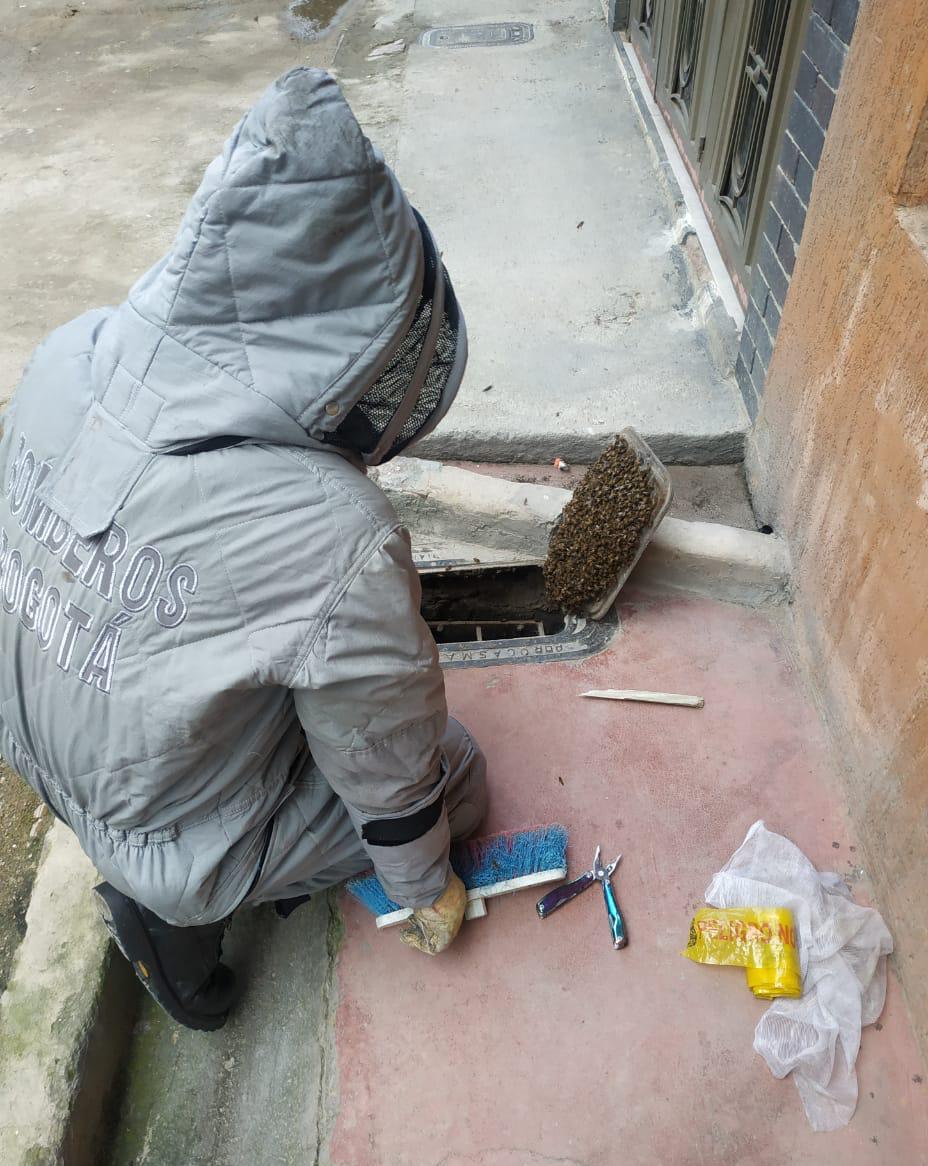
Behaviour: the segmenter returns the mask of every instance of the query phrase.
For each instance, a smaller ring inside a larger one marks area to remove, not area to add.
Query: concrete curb
[[[527,425],[519,429],[501,429],[493,434],[481,433],[457,423],[453,410],[436,431],[416,444],[424,456],[437,460],[525,464],[549,463],[557,456],[579,464],[591,463],[612,441],[620,425],[607,426],[578,423],[573,427],[567,422],[557,433],[548,429],[533,432]],[[743,462],[748,424],[747,412],[743,412],[744,427],[724,432],[650,432],[646,426],[638,430],[657,455],[668,465],[733,465]]]
[[[778,605],[789,601],[790,560],[785,542],[778,537],[719,524],[687,521],[668,517],[662,523],[644,554],[633,576],[636,582],[687,591],[748,606]]]
[[[440,540],[478,544],[542,558],[546,553],[551,529],[571,495],[569,490],[499,479],[430,461],[398,458],[372,474],[413,534],[414,543],[423,539],[433,545]],[[717,524],[665,518],[632,577],[636,582],[698,593],[706,596],[752,606],[784,603],[789,599],[790,562],[786,545],[779,537]]]
[[[403,521],[416,536],[416,540],[462,542],[537,556],[545,554],[550,531],[571,493],[565,489],[520,483],[476,473],[436,461],[416,458],[398,458],[371,472],[371,476],[386,493]]]
[[[26,918],[27,930],[18,952],[7,989],[0,1000],[0,1160],[6,1166],[81,1166],[99,1163],[104,1113],[119,1063],[132,1029],[132,1018],[137,992],[131,968],[112,946],[94,907],[91,890],[98,877],[71,831],[56,822],[46,839]]]

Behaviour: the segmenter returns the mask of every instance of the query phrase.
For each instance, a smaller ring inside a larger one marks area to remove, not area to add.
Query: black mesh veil
[[[444,414],[458,385],[448,385],[456,364],[460,362],[463,324],[453,288],[425,224],[417,214],[424,250],[423,288],[412,323],[386,366],[371,386],[347,414],[342,424],[324,439],[330,443],[350,448],[370,460],[398,415],[408,411],[393,435],[388,448],[381,450],[376,459],[378,463],[396,456],[427,429],[439,413]],[[443,283],[442,316],[436,332],[432,331],[437,279]],[[423,360],[428,358],[427,345],[432,351],[418,392],[413,402],[407,399]]]

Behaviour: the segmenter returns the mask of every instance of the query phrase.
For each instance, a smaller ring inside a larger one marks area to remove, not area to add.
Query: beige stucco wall
[[[924,1045],[928,1049],[928,692],[928,229],[926,149],[928,134],[928,0],[864,0],[839,91],[765,390],[748,465],[760,511],[789,538],[795,569],[796,615],[801,641],[844,753],[851,801],[879,898],[897,938],[898,964]]]

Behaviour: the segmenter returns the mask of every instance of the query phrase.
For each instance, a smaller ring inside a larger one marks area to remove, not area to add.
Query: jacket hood
[[[232,434],[259,439],[299,441],[298,431],[322,438],[361,395],[409,323],[422,284],[422,244],[411,206],[379,151],[366,139],[334,79],[321,70],[300,68],[275,81],[242,120],[209,168],[183,219],[172,250],[137,282],[101,334],[93,371],[95,393],[106,403],[106,387],[119,367],[126,370],[163,401],[157,421],[141,436],[152,449],[169,449],[183,443]]]
[[[224,436],[313,446],[333,432],[387,363],[414,316],[423,280],[423,243],[412,208],[381,153],[365,137],[335,81],[324,71],[299,67],[274,82],[242,120],[208,169],[186,212],[171,251],[133,286],[126,301],[109,316],[96,336],[91,369],[94,402],[80,437],[50,476],[44,493],[49,504],[86,536],[105,528],[149,457]],[[80,481],[80,468],[95,465],[93,485]]]

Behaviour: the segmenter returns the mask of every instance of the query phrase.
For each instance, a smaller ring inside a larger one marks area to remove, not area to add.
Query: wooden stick
[[[695,696],[669,693],[641,691],[637,690],[594,690],[580,694],[584,697],[622,701],[634,701],[665,704],[696,708],[704,707],[704,698]]]

